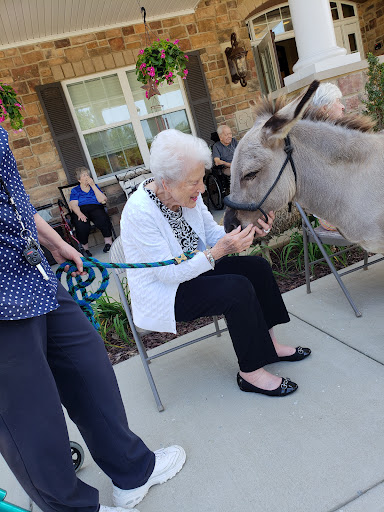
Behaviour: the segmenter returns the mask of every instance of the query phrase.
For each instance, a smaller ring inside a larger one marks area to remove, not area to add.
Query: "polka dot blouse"
[[[23,253],[26,243],[20,236],[21,227],[16,218],[15,212],[9,203],[7,195],[0,183],[0,320],[13,320],[29,318],[42,315],[59,307],[56,300],[57,280],[44,256],[42,254],[42,265],[51,280],[46,281],[36,267],[32,267],[24,258]],[[33,218],[36,211],[30,203],[29,197],[26,193],[20,176],[18,172],[14,157],[9,147],[7,131],[0,127],[0,175],[15,202],[25,227],[31,231],[33,238],[38,241],[36,226]]]

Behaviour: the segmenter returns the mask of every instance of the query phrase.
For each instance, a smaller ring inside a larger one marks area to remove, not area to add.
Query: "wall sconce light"
[[[237,38],[235,33],[231,33],[231,47],[227,47],[225,50],[226,58],[227,56],[228,65],[232,80],[232,82],[236,84],[240,81],[242,87],[245,87],[247,84],[246,78],[247,72],[247,68],[246,57],[248,52],[243,48],[238,46]]]

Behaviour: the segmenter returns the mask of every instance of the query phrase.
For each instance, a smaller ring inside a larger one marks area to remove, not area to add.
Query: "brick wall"
[[[36,86],[75,77],[81,77],[98,72],[133,65],[139,49],[145,46],[144,25],[140,24],[28,45],[0,51],[0,80],[13,85],[17,91],[25,108],[25,123],[22,132],[9,132],[11,146],[26,188],[34,205],[39,206],[56,200],[58,196],[58,186],[66,184],[67,180],[35,90]],[[260,95],[252,53],[248,54],[249,73],[247,88],[232,84],[225,62],[224,48],[230,45],[230,35],[234,30],[242,44],[250,51],[250,44],[246,27],[238,11],[238,0],[201,0],[194,14],[166,19],[149,23],[152,37],[179,39],[181,48],[186,51],[196,50],[200,52],[217,122],[229,124],[233,128],[234,134],[238,135],[235,112],[253,107]],[[113,205],[120,213],[125,199],[114,185],[105,189],[110,202],[118,191],[122,203]],[[10,129],[5,122],[4,127]]]
[[[366,2],[358,5],[361,32],[365,55],[366,53],[371,52],[375,55],[384,55],[384,0],[369,0]],[[374,47],[376,43],[381,43],[381,49],[375,51]]]

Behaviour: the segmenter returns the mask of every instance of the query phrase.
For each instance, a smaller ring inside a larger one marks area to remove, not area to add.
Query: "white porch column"
[[[359,53],[347,55],[346,49],[337,46],[329,0],[288,0],[292,19],[299,59],[297,63],[293,66],[294,73],[284,79],[285,85],[288,85],[317,72],[344,65],[361,60]]]

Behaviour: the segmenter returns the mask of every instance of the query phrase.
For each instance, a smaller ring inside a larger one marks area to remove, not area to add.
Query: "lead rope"
[[[82,258],[84,270],[88,273],[88,278],[84,280],[78,275],[74,277],[70,274],[77,271],[77,268],[72,261],[67,261],[61,264],[56,271],[56,275],[59,281],[61,281],[62,274],[66,273],[66,279],[69,292],[73,298],[79,305],[96,330],[100,329],[100,324],[96,321],[91,303],[97,300],[105,291],[109,283],[109,275],[107,269],[155,268],[178,264],[191,259],[197,254],[197,251],[186,251],[178,257],[160,262],[146,263],[107,263],[101,262],[95,258]],[[94,292],[87,293],[86,288],[92,284],[96,277],[93,267],[97,268],[100,271],[102,278],[99,288]],[[81,292],[81,300],[77,292]],[[69,266],[68,270],[64,270],[67,265]]]

